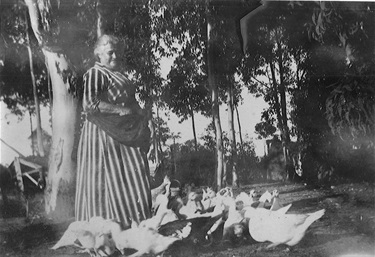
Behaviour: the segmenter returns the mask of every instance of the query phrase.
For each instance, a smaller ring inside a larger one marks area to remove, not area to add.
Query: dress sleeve
[[[102,98],[103,91],[107,89],[109,81],[108,77],[100,70],[95,68],[91,68],[91,69],[87,71],[84,75],[83,79],[84,87],[83,104],[83,108],[85,112],[99,112],[98,106]]]

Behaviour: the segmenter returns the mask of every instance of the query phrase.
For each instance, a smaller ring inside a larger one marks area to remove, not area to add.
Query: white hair
[[[113,46],[117,46],[119,42],[119,39],[116,37],[111,35],[103,34],[105,35],[100,36],[95,44],[94,48],[94,52],[95,56],[97,56],[101,53],[102,49],[102,48],[108,44],[112,44]]]

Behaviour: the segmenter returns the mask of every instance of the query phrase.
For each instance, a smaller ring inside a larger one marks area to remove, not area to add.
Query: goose
[[[111,239],[109,235],[111,233],[107,226],[116,226],[121,227],[115,220],[108,219],[108,221],[101,217],[93,217],[88,221],[75,221],[70,224],[60,239],[51,249],[56,250],[62,247],[71,245],[83,249],[79,252],[86,252],[93,256],[101,255],[97,250],[101,249],[100,253],[107,252],[113,252],[111,249],[112,242],[110,242]]]
[[[140,227],[133,221],[131,228],[121,231],[116,227],[112,229],[113,240],[114,240],[117,249],[124,255],[124,249],[134,249],[137,251],[127,257],[136,257],[141,256],[145,254],[158,254],[162,253],[166,250],[175,242],[182,239],[180,237],[164,236],[155,231],[156,230]]]
[[[267,249],[275,247],[281,244],[285,244],[289,246],[293,246],[299,243],[304,236],[307,230],[311,224],[322,217],[325,212],[325,208],[312,213],[304,214],[285,214],[285,209],[290,208],[291,204],[276,211],[272,211],[262,208],[248,208],[245,213],[245,217],[249,218],[249,232],[253,239],[259,242],[269,241],[271,244],[267,246]]]
[[[152,206],[152,210],[154,210],[156,207],[157,203],[157,199],[159,195],[165,194],[169,194],[169,191],[171,182],[168,176],[166,175],[164,178],[162,183],[158,187],[151,189]]]

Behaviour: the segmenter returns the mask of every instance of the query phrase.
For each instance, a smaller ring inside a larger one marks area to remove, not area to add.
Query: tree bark
[[[68,93],[66,84],[56,68],[58,63],[61,69],[68,69],[68,64],[65,56],[54,53],[43,51],[48,60],[48,68],[50,71],[53,91],[54,101],[52,112],[52,143],[47,181],[46,196],[46,209],[47,213],[51,213],[53,217],[60,218],[66,218],[74,215],[74,203],[76,164],[72,159],[72,155],[74,144],[74,136],[76,129],[77,112],[78,104],[78,100]]]
[[[29,114],[30,126],[30,134],[32,138],[33,131],[33,127],[32,116],[31,110],[29,110]],[[33,139],[31,138],[31,145],[32,155],[35,156],[35,149]]]
[[[234,111],[233,102],[233,86],[231,83],[228,87],[227,103],[228,107],[228,123],[229,133],[228,133],[230,144],[230,154],[229,167],[229,171],[231,171],[232,175],[232,184],[233,188],[238,186],[237,165],[237,154],[236,143],[235,132],[233,115]]]
[[[51,80],[50,75],[48,69],[47,70],[47,79],[48,87],[49,103],[50,104],[49,107],[50,107],[49,110],[49,114],[52,115],[52,111],[53,101],[52,93]],[[47,68],[47,60],[45,60],[46,63],[45,64]]]
[[[241,148],[243,144],[242,132],[241,128],[241,124],[240,120],[239,113],[237,105],[235,107],[237,120],[239,133],[240,142]]]
[[[99,0],[97,0],[96,6],[97,16],[97,38],[98,38],[104,34],[103,23],[103,17],[101,11],[100,13],[101,5],[101,1]]]
[[[271,69],[272,83],[273,87],[272,88],[272,92],[274,103],[274,110],[276,114],[278,123],[278,128],[280,129],[282,136],[284,133],[284,128],[282,124],[283,123],[282,116],[280,110],[280,103],[278,93],[278,84],[276,78],[274,67],[272,62],[270,61],[269,60],[270,71]]]
[[[41,46],[47,62],[47,66],[51,79],[53,95],[52,120],[52,145],[49,160],[49,167],[46,181],[47,183],[45,191],[45,205],[46,213],[52,218],[59,220],[64,220],[74,216],[74,201],[75,183],[76,163],[72,160],[72,155],[74,143],[74,134],[76,127],[78,99],[67,92],[70,85],[69,79],[63,77],[62,72],[70,69],[66,56],[62,53],[57,53],[46,50],[44,38],[48,32],[43,30],[43,28],[49,28],[45,24],[41,24],[40,13],[46,13],[51,10],[46,10],[50,5],[46,4],[43,6],[38,4],[36,0],[25,0],[28,10],[33,31],[38,41]],[[37,8],[45,8],[40,10]]]
[[[280,95],[281,113],[282,118],[283,134],[282,140],[283,146],[284,156],[284,160],[286,172],[286,176],[288,180],[290,176],[288,169],[289,159],[288,153],[289,151],[290,134],[287,122],[288,120],[287,114],[286,93],[286,89],[284,77],[283,57],[282,54],[282,47],[280,42],[277,42],[278,49],[277,50],[278,56],[277,61],[278,59],[279,72],[280,80],[279,91]]]
[[[283,61],[281,44],[279,42],[278,45],[278,64],[279,68],[280,84],[279,89],[280,97],[282,124],[284,132],[284,140],[286,144],[288,144],[290,140],[289,130],[287,122],[288,119],[287,114],[286,93],[286,88],[285,84],[284,75]]]
[[[211,37],[210,38],[211,30],[212,26],[209,13],[207,13],[207,36],[208,66],[208,80],[209,86],[211,90],[212,111],[213,119],[215,127],[216,141],[216,155],[217,159],[216,176],[216,183],[217,189],[222,189],[223,167],[223,149],[222,134],[222,130],[220,120],[219,109],[218,94],[218,90],[217,85],[215,80],[214,61],[213,45],[213,41]]]
[[[156,132],[154,124],[152,120],[150,119],[148,123],[151,132],[152,146],[152,151],[154,151],[155,161],[156,164],[160,163],[159,151],[158,144],[158,139],[156,135]]]

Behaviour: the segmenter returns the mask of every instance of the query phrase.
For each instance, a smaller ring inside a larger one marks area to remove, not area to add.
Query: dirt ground
[[[272,256],[323,256],[375,256],[375,202],[374,186],[366,183],[358,184],[346,183],[323,188],[315,188],[301,184],[277,183],[268,183],[243,186],[234,193],[245,190],[255,189],[261,191],[278,189],[280,193],[280,199],[283,204],[292,203],[291,213],[303,213],[310,212],[325,208],[326,212],[322,218],[312,224],[302,241],[291,249],[284,246],[279,246],[271,250],[263,249],[269,243],[258,243],[249,238],[235,245],[222,244],[221,242],[214,242],[210,248],[197,248],[188,250],[184,249],[173,255],[180,256],[211,257]],[[77,253],[77,249],[73,247],[62,248],[55,251],[49,249],[60,237],[71,221],[56,223],[43,217],[42,213],[37,213],[42,207],[42,201],[36,197],[29,202],[29,220],[22,217],[24,210],[17,213],[14,211],[20,208],[16,200],[11,198],[11,208],[16,217],[7,217],[2,204],[0,208],[3,215],[0,221],[0,256],[38,256],[42,257],[49,256],[55,257],[60,256],[90,256],[86,253]]]

